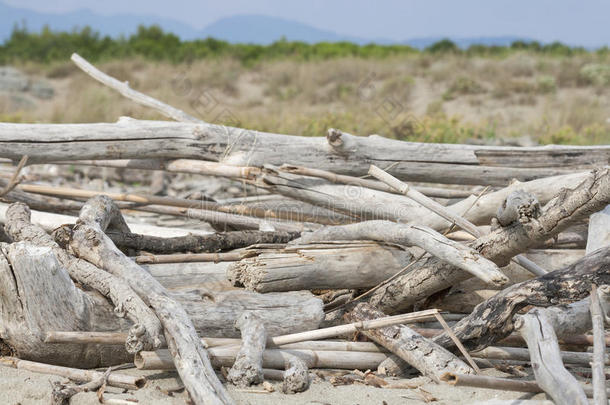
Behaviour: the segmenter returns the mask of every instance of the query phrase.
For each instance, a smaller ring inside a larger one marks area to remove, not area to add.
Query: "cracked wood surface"
[[[262,166],[266,164],[280,165],[286,163],[332,171],[341,174],[361,176],[366,174],[371,163],[384,168],[392,165],[391,174],[398,178],[411,181],[456,183],[463,184],[506,185],[513,178],[523,181],[566,173],[565,162],[562,158],[550,159],[548,167],[501,167],[481,165],[475,151],[490,150],[517,150],[524,155],[548,152],[557,155],[551,147],[518,148],[465,145],[414,143],[394,140],[377,136],[359,137],[335,131],[325,139],[321,137],[303,137],[274,134],[204,123],[178,123],[158,121],[145,121],[123,118],[116,123],[76,124],[0,124],[0,157],[19,160],[23,155],[29,155],[31,163],[79,159],[148,159],[153,158],[210,160],[238,166]],[[566,155],[575,149],[582,151],[595,151],[603,156],[599,160],[607,163],[610,147],[554,147],[555,151],[561,150]]]
[[[523,252],[528,248],[549,239],[576,222],[586,218],[610,203],[610,173],[608,169],[590,172],[581,184],[572,190],[564,190],[557,195],[537,220],[524,224],[517,223],[495,231],[467,244],[485,257],[501,267],[507,265],[512,257]],[[391,283],[381,288],[372,295],[369,301],[386,313],[394,313],[408,308],[417,302],[469,278],[469,274],[435,257],[429,257],[421,260],[406,274],[399,277]]]

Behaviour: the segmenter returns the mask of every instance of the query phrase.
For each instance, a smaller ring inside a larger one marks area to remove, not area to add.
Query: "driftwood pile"
[[[220,378],[241,388],[279,378],[286,394],[307,390],[312,369],[359,370],[341,378],[379,386],[391,386],[386,376],[423,374],[435,382],[529,392],[545,392],[556,404],[585,404],[591,395],[597,404],[607,404],[606,376],[610,287],[610,207],[610,147],[554,146],[525,148],[410,143],[375,136],[357,137],[331,129],[325,139],[285,136],[209,124],[129,88],[74,55],[73,61],[91,76],[139,103],[149,106],[179,122],[121,119],[115,124],[0,124],[0,158],[20,163],[11,178],[2,181],[0,219],[4,225],[0,258],[0,348],[3,365],[64,376],[84,385],[57,385],[52,392],[53,403],[65,403],[78,392],[113,386],[138,390],[146,381],[108,368],[132,361],[138,369],[177,370],[194,404],[233,404]],[[100,192],[25,181],[19,174],[24,165],[47,164],[153,170],[157,180],[179,173],[236,180],[259,196],[230,202],[137,193]],[[140,212],[194,219],[211,224],[217,232],[139,224],[129,220]],[[530,363],[536,380],[482,376],[480,368],[509,368]],[[593,385],[580,381],[586,373]]]

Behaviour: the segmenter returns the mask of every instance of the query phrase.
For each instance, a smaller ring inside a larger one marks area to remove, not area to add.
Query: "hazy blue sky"
[[[140,14],[145,13],[180,20],[199,29],[220,18],[238,14],[260,14],[296,20],[316,27],[354,36],[400,40],[418,37],[441,36],[464,37],[514,35],[546,41],[559,40],[566,43],[593,46],[610,44],[610,1],[606,0],[376,0],[311,0],[303,1],[273,0],[106,0],[0,0],[10,5],[45,12],[63,12],[86,8],[104,15],[120,13]]]

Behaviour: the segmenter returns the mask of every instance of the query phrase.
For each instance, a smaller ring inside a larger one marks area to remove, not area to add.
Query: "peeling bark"
[[[457,337],[463,342],[465,346],[473,350],[480,349],[487,346],[511,333],[514,328],[513,317],[516,312],[528,305],[545,307],[562,304],[569,304],[587,297],[593,284],[599,285],[610,284],[610,247],[596,251],[564,269],[554,271],[540,277],[519,283],[505,289],[477,306],[471,314],[461,320],[452,328]],[[434,339],[436,343],[449,348],[453,343],[447,335],[443,334]]]

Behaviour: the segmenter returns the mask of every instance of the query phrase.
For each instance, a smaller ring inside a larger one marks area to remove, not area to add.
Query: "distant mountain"
[[[200,31],[200,36],[205,37],[209,36],[235,43],[247,43],[268,44],[283,38],[290,41],[301,41],[310,43],[347,41],[361,44],[371,42],[367,39],[342,35],[332,31],[318,29],[305,24],[280,18],[258,15],[237,15],[218,20]]]
[[[435,37],[419,38],[403,41],[396,41],[380,38],[364,38],[340,34],[333,31],[319,29],[299,22],[273,17],[258,15],[239,15],[223,18],[209,25],[202,30],[198,30],[180,21],[149,15],[120,14],[109,16],[100,15],[85,9],[63,14],[40,13],[30,10],[12,7],[0,2],[0,42],[8,39],[15,25],[24,23],[28,30],[38,32],[46,25],[57,31],[70,31],[75,28],[91,27],[102,34],[115,37],[133,34],[139,25],[160,25],[166,32],[171,32],[186,40],[211,37],[235,43],[245,43],[268,44],[283,38],[293,41],[301,41],[309,43],[347,41],[359,44],[364,44],[374,42],[380,44],[405,44],[418,48],[424,48],[446,37]],[[507,45],[521,38],[514,36],[504,37],[451,38],[459,46],[465,48],[473,44],[496,45]]]
[[[75,28],[82,28],[88,25],[103,35],[109,35],[113,37],[132,34],[137,30],[138,25],[149,25],[158,24],[165,30],[173,33],[184,39],[193,39],[199,36],[198,30],[179,21],[144,14],[140,15],[120,14],[109,16],[100,15],[85,9],[63,14],[41,13],[31,10],[12,7],[0,2],[0,42],[8,39],[15,25],[24,23],[29,31],[38,32],[46,25],[57,31],[70,31]]]

